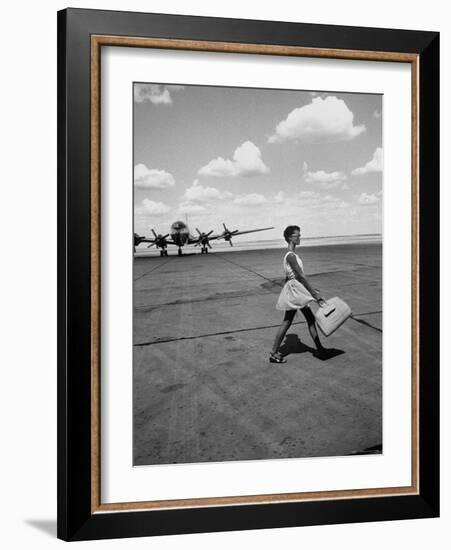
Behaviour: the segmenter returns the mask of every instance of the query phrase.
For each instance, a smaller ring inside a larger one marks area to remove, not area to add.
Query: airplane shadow
[[[310,353],[318,359],[322,361],[326,361],[345,353],[344,350],[333,348],[325,348],[324,353],[320,354],[316,349],[303,343],[296,334],[288,334],[285,339],[279,350],[284,357],[293,354],[300,354],[308,352]]]

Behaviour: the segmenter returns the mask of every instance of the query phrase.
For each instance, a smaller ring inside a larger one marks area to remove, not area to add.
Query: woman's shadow
[[[279,350],[284,357],[293,354],[299,354],[308,352],[321,361],[325,361],[345,353],[344,350],[333,348],[324,348],[323,352],[318,352],[316,348],[304,344],[299,338],[297,334],[290,334],[286,336],[284,341]]]

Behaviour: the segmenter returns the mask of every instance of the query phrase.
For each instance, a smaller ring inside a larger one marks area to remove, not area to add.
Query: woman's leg
[[[284,317],[284,319],[277,332],[272,350],[270,352],[274,354],[277,353],[287,331],[291,325],[295,316],[297,310],[286,310]]]
[[[315,344],[318,351],[323,351],[324,348],[319,338],[315,323],[315,318],[313,313],[309,306],[305,306],[304,308],[300,308],[308,324],[308,329],[311,336]]]

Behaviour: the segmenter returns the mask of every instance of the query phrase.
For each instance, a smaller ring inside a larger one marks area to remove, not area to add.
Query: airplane
[[[209,231],[208,233],[202,232],[196,227],[197,235],[191,235],[187,223],[180,221],[176,221],[171,226],[170,233],[164,235],[158,234],[158,236],[152,228],[154,239],[138,235],[134,232],[134,249],[136,253],[136,247],[142,242],[150,243],[148,247],[156,246],[156,248],[161,248],[160,252],[160,256],[168,256],[167,246],[170,244],[178,247],[178,255],[182,256],[182,246],[189,245],[200,246],[202,254],[207,254],[211,248],[210,241],[223,239],[233,247],[232,238],[239,235],[274,229],[271,227],[241,231],[237,229],[230,231],[223,222],[224,232],[212,236],[213,230]],[[170,236],[171,240],[166,239]]]

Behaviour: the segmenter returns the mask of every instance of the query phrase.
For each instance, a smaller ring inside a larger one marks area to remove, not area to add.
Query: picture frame
[[[58,537],[68,541],[312,525],[436,517],[439,513],[439,203],[439,33],[431,32],[352,27],[77,9],[58,11]],[[100,51],[104,46],[231,53],[410,63],[412,78],[411,91],[412,113],[412,229],[412,478],[410,486],[263,495],[161,501],[102,503],[100,496],[100,214],[101,207],[100,178]]]

